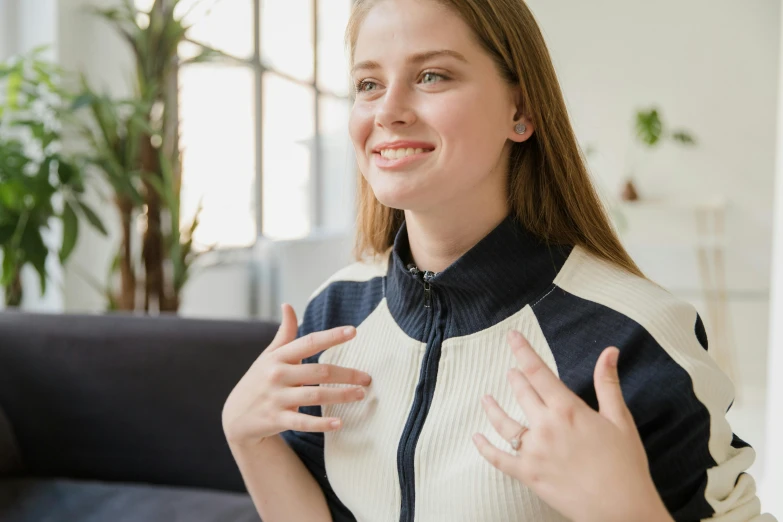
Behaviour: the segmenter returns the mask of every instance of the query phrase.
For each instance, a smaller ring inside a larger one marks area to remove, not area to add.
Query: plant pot
[[[624,185],[620,196],[623,201],[635,201],[639,200],[639,196],[635,186],[632,180],[628,179]]]

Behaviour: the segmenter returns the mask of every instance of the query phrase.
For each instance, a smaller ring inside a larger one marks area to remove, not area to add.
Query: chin
[[[377,200],[382,204],[388,207],[401,210],[412,210],[417,208],[426,202],[425,191],[415,189],[408,180],[379,179],[376,177],[370,180],[370,184]],[[386,177],[382,173],[381,177]]]

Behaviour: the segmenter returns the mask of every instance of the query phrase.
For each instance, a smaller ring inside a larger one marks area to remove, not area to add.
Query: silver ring
[[[530,429],[524,425],[519,432],[509,441],[513,449],[516,451],[520,448],[521,444],[521,438],[524,434],[524,433]]]

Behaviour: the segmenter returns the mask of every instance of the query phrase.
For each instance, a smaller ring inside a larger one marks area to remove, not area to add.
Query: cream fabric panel
[[[364,400],[356,403],[324,406],[322,415],[340,417],[343,421],[343,429],[325,435],[325,460],[327,475],[334,490],[360,522],[393,522],[399,521],[401,498],[397,468],[397,448],[412,404],[426,345],[407,336],[395,323],[384,298],[375,310],[357,329],[357,336],[351,341],[326,351],[321,357],[320,362],[354,368],[367,372],[374,378]]]
[[[507,332],[514,328],[521,331],[552,370],[557,373],[554,358],[530,306],[489,329],[467,336],[444,341],[435,392],[430,410],[417,446],[415,459],[416,501],[415,520],[423,522],[520,522],[524,521],[559,522],[566,520],[519,482],[492,467],[478,452],[472,440],[473,433],[482,432],[492,444],[511,452],[511,446],[497,434],[488,421],[479,401],[484,394],[491,394],[512,417],[524,423],[526,417],[515,399],[506,376],[508,370],[517,365],[506,339]]]

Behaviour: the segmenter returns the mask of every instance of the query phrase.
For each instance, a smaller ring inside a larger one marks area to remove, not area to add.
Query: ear
[[[512,141],[520,143],[526,141],[532,136],[535,130],[531,117],[526,112],[523,107],[522,93],[520,87],[513,88],[513,100],[515,109],[510,126],[508,138]],[[525,133],[519,134],[516,130],[516,126],[520,123],[525,126]]]

